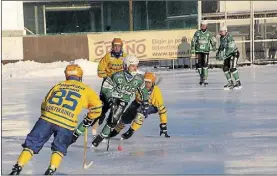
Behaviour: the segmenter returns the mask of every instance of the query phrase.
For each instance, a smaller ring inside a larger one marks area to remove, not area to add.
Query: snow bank
[[[65,61],[61,61],[50,63],[40,63],[32,61],[18,61],[20,62],[5,64],[7,65],[2,65],[2,79],[5,80],[19,78],[29,78],[50,77],[59,77],[64,76],[64,71],[65,67],[70,63]],[[83,59],[78,59],[73,62],[81,66],[84,72],[84,76],[91,75],[96,75],[97,73],[97,69],[98,63],[96,63]]]

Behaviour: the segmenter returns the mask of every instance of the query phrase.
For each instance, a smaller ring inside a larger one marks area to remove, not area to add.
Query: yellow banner
[[[118,32],[94,34],[88,34],[89,58],[92,61],[99,61],[105,54],[111,50],[111,41],[115,38],[121,38],[124,43],[123,50],[128,54],[135,55],[141,60],[153,60],[174,59],[182,57],[189,57],[190,47],[191,40],[196,30],[172,30],[168,31],[149,31],[127,32]]]

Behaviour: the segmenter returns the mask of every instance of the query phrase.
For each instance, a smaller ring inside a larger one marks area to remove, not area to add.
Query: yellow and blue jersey
[[[164,105],[162,94],[160,88],[156,85],[151,89],[153,90],[148,91],[149,97],[148,96],[149,104],[157,108],[160,118],[160,123],[167,123],[167,111],[165,106]],[[136,101],[139,103],[141,103],[141,96],[139,92],[136,92]]]
[[[111,53],[107,53],[100,61],[98,66],[98,70],[97,72],[99,77],[102,78],[109,77],[113,74],[119,72],[123,70],[123,58],[127,56],[127,54],[122,52],[120,57],[118,58],[117,58],[110,52]]]
[[[94,91],[89,87],[83,83],[75,80],[67,80],[59,83],[52,88],[48,93],[44,99],[41,106],[41,118],[49,122],[70,130],[74,130],[76,128],[78,121],[78,116],[81,112],[84,107],[89,110],[88,114],[87,114],[89,118],[94,119],[100,116],[102,109],[102,103],[95,91]]]

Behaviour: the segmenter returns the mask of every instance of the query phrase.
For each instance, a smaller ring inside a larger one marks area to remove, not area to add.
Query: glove
[[[94,121],[94,119],[90,119],[87,115],[85,119],[84,117],[83,124],[83,126],[87,128],[91,126],[92,126],[92,125]]]
[[[147,114],[149,107],[150,106],[148,101],[144,101],[142,104],[142,112],[145,117],[149,114],[148,113]]]
[[[160,137],[163,133],[164,134],[166,138],[170,138],[170,137],[167,133],[167,124],[166,123],[162,123],[161,125],[160,123]]]
[[[70,143],[70,145],[76,142],[78,138],[80,135],[81,134],[78,134],[76,130],[73,132],[73,135]]]
[[[108,99],[108,105],[110,108],[114,105],[115,101],[115,98],[111,97],[109,98]]]

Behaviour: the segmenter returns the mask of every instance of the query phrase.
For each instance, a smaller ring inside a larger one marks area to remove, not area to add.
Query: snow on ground
[[[5,80],[16,78],[28,78],[49,77],[56,77],[63,76],[65,67],[70,63],[65,61],[61,61],[50,63],[44,64],[46,63],[40,63],[32,61],[21,61],[14,63],[10,63],[2,66],[2,79]],[[88,61],[88,60],[83,59],[79,59],[74,61],[74,63],[80,65],[84,71],[85,75],[89,75],[89,76],[98,74],[96,73],[97,69],[98,63]]]
[[[87,170],[82,171],[83,153],[83,137],[68,149],[68,154],[64,159],[57,173],[62,175],[77,174],[201,174],[277,174],[277,91],[276,66],[252,66],[250,67],[239,68],[243,89],[239,90],[227,91],[222,90],[225,80],[222,70],[218,69],[209,70],[209,86],[205,88],[198,85],[198,78],[195,70],[170,70],[156,71],[162,79],[159,85],[163,93],[165,103],[168,109],[168,132],[172,137],[168,139],[159,136],[159,120],[157,115],[153,115],[146,119],[142,128],[130,139],[123,142],[123,151],[117,151],[118,137],[111,140],[110,152],[105,152],[106,144],[102,143],[97,151],[93,152],[89,150],[87,158],[94,161],[94,166]],[[27,61],[25,66],[22,62],[13,65],[5,66],[2,74],[7,76],[2,83],[2,174],[8,174],[22,149],[20,145],[24,142],[25,137],[33,126],[40,114],[40,102],[52,86],[64,78],[63,71],[66,63],[60,62],[53,64],[38,64]],[[22,174],[42,174],[49,165],[51,138],[38,155],[34,156],[33,160],[24,167]],[[95,74],[96,65],[80,59],[86,67],[84,81],[98,92],[100,88],[101,80]],[[91,133],[89,133],[89,142],[91,142]],[[9,73],[15,77],[8,77]],[[84,117],[80,115],[80,120]],[[24,69],[20,70],[21,65]],[[36,69],[32,68],[34,64]]]

